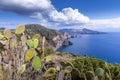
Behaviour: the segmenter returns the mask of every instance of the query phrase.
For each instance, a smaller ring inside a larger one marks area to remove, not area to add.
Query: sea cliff
[[[25,33],[32,36],[35,34],[40,34],[42,37],[45,36],[48,43],[49,44],[53,47],[54,47],[55,51],[56,50],[62,46],[63,45],[70,45],[70,41],[66,40],[71,37],[70,36],[69,34],[65,32],[63,33],[53,29],[50,29],[38,24],[28,24],[24,26],[26,27]]]

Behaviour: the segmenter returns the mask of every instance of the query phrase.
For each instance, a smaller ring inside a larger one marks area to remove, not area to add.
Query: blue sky
[[[68,28],[77,28],[75,29],[83,28],[87,28],[95,30],[104,31],[116,31],[120,32],[120,0],[33,0],[0,0],[0,27],[15,28],[16,25],[21,24],[30,24],[28,23],[37,24],[41,24],[47,27],[55,29]]]
[[[119,17],[120,15],[120,0],[52,0],[53,5],[60,11],[64,8],[67,7],[71,7],[75,9],[76,8],[80,10],[80,12],[81,12],[86,15],[93,19],[93,18],[96,19],[112,18]],[[63,5],[60,4],[62,3]]]

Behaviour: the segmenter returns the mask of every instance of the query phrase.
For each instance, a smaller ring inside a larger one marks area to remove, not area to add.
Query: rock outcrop
[[[67,33],[61,33],[61,34],[56,36],[52,39],[55,43],[56,44],[55,49],[56,50],[59,48],[64,45],[71,45],[71,42],[66,39],[70,38],[70,35]]]
[[[67,33],[66,32],[62,33],[58,31],[53,29],[49,29],[43,26],[36,24],[27,24],[29,25],[25,25],[26,29],[25,33],[32,36],[35,34],[40,34],[41,36],[45,36],[47,41],[50,45],[54,47],[55,51],[56,50],[61,47],[61,46],[65,44],[66,45],[71,45],[69,43],[71,42],[66,39],[70,38],[70,35]]]

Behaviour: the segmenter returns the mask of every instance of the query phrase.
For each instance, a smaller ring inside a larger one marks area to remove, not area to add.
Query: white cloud
[[[40,24],[44,25],[48,27],[54,27],[59,26],[59,28],[63,27],[64,29],[64,27],[75,28],[81,28],[85,27],[90,29],[101,30],[119,30],[120,28],[120,18],[110,19],[98,19],[90,20],[88,17],[83,14],[77,9],[73,9],[69,7],[70,8],[65,8],[60,11],[57,11],[57,10],[51,2],[51,0],[0,0],[0,10],[10,11],[13,12],[24,15],[29,16],[29,17],[39,19],[40,23]],[[1,24],[0,22],[0,26],[5,26],[12,25],[14,24],[3,22]]]
[[[83,26],[86,27],[94,29],[120,29],[120,18],[116,18],[112,19],[100,19],[92,20],[88,23]]]
[[[52,4],[50,0],[0,0],[0,9],[3,10],[11,11],[19,14],[26,15],[32,18],[36,18],[40,20],[41,23],[45,23],[46,21],[46,25],[49,21],[49,23],[53,23],[53,22],[57,24],[58,25],[62,25],[62,24],[66,25],[79,24],[83,24],[89,22],[89,18],[78,11],[78,9],[66,8],[62,9],[62,11],[57,11],[57,10]]]
[[[85,23],[89,22],[89,18],[85,16],[81,13],[77,10],[79,9],[65,8],[60,12],[59,12],[56,10],[52,11],[49,16],[50,16],[50,17],[53,21],[60,22],[67,24],[72,24],[70,23],[74,24],[78,24]]]
[[[106,31],[110,32],[108,31],[113,32],[117,32],[115,31],[120,32],[120,18],[115,18],[113,19],[97,19],[91,20],[87,23],[82,25],[77,24],[79,25],[74,25],[67,27],[69,26],[65,26],[62,28],[74,28],[78,29],[82,28],[86,28],[94,30],[102,31]]]
[[[23,8],[27,10],[32,10],[33,11],[35,10],[35,11],[44,10],[52,7],[54,7],[51,5],[51,1],[50,0],[0,0],[1,2],[0,4],[1,4],[1,8],[6,9],[6,10],[13,10],[11,8],[16,8],[14,6],[16,6],[17,8]],[[10,8],[9,8],[10,7]],[[20,11],[21,11],[21,10]]]

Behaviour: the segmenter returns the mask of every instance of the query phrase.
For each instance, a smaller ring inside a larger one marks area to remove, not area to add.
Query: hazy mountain
[[[88,29],[84,28],[82,29],[61,29],[58,31],[62,32],[66,32],[70,34],[74,33],[83,34],[100,34],[105,32],[101,32]]]

